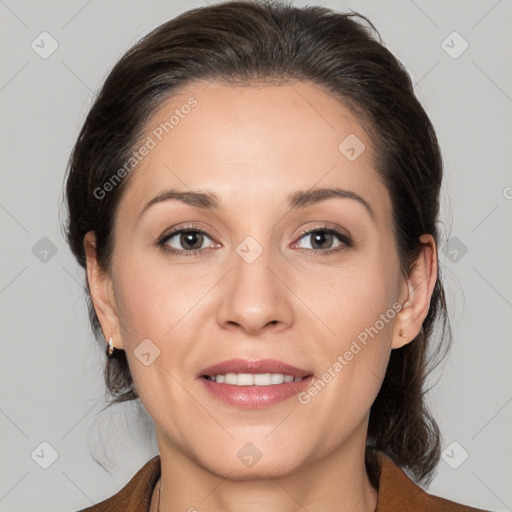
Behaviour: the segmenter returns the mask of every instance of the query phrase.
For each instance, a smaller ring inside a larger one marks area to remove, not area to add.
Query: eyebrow
[[[342,198],[351,199],[357,201],[363,205],[373,220],[375,221],[375,214],[369,203],[355,192],[338,188],[319,188],[301,191],[297,191],[289,195],[287,198],[290,209],[295,210],[318,203],[331,198]],[[221,208],[221,204],[215,193],[208,191],[182,191],[171,189],[161,192],[147,203],[139,214],[139,220],[148,209],[155,204],[172,200],[176,200],[182,202],[191,206],[206,210],[217,210]]]

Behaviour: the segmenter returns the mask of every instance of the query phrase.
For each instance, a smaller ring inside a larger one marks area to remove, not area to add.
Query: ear
[[[410,274],[403,284],[399,301],[404,306],[397,315],[393,332],[392,348],[400,348],[414,339],[421,330],[423,322],[429,311],[431,297],[436,283],[438,270],[437,263],[437,250],[435,242],[431,234],[424,234],[419,238],[423,248]]]
[[[124,346],[120,329],[120,325],[111,276],[109,272],[102,269],[98,262],[96,252],[96,236],[94,231],[89,231],[84,238],[84,247],[86,255],[87,278],[93,304],[101,326],[106,342],[111,336],[113,339],[114,347],[120,349],[124,349]]]

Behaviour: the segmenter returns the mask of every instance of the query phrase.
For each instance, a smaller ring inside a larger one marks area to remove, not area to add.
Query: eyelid
[[[331,229],[335,231],[340,233],[340,235],[343,235],[352,240],[352,235],[346,228],[342,228],[332,223],[319,221],[317,225],[309,226],[305,228],[299,230],[298,237],[302,237],[303,235],[311,232],[312,231],[324,229]]]
[[[192,223],[188,223],[182,226],[174,226],[165,231],[159,238],[159,242],[160,241],[167,239],[170,237],[180,233],[184,231],[196,231],[209,237],[209,239],[213,237],[203,228],[196,224]],[[218,236],[213,228],[209,227],[208,229],[210,229],[215,232],[215,236]]]
[[[297,247],[297,252],[313,253],[319,256],[328,256],[338,254],[343,251],[353,248],[355,245],[353,238],[349,231],[327,222],[322,222],[315,226],[310,226],[301,230],[298,235],[295,242],[292,243],[292,246],[296,246],[305,235],[309,235],[317,231],[325,231],[337,238],[340,243],[337,247],[324,250],[307,249]]]
[[[311,234],[312,232],[324,230],[332,233],[341,242],[341,246],[333,249],[321,250],[298,248],[298,252],[311,252],[326,255],[335,253],[341,250],[349,248],[353,246],[353,240],[352,236],[348,230],[341,228],[334,224],[320,221],[317,225],[307,226],[299,231],[294,242],[292,242],[292,246],[296,244],[304,235]],[[167,240],[183,232],[191,231],[199,233],[213,240],[209,233],[196,224],[190,223],[180,227],[174,227],[165,233],[158,239],[157,244],[161,249],[169,253],[181,256],[194,256],[204,252],[207,248],[191,250],[181,250],[166,246]],[[218,246],[217,242],[213,243]]]

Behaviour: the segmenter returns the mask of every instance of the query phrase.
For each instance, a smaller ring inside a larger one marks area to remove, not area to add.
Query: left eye
[[[300,240],[307,240],[309,236],[311,242],[309,247],[302,247],[299,242],[293,245],[303,248],[310,249],[330,250],[333,249],[333,243],[336,238],[341,242],[336,247],[340,245],[349,245],[349,241],[346,236],[333,229],[323,228],[318,228],[305,233],[301,236]]]

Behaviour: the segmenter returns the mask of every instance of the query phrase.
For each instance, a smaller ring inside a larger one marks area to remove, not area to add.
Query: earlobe
[[[425,234],[419,238],[422,245],[422,249],[419,256],[402,288],[402,295],[406,295],[404,301],[399,302],[404,305],[396,317],[393,334],[392,348],[399,348],[415,339],[418,334],[422,329],[422,324],[428,313],[431,299],[437,278],[437,254],[435,241],[431,235]]]
[[[87,278],[92,301],[106,341],[107,342],[112,336],[115,348],[122,349],[123,345],[119,327],[119,322],[116,304],[112,286],[112,279],[108,272],[102,269],[97,259],[96,250],[96,239],[94,231],[89,231],[84,238],[84,247],[86,255]]]

